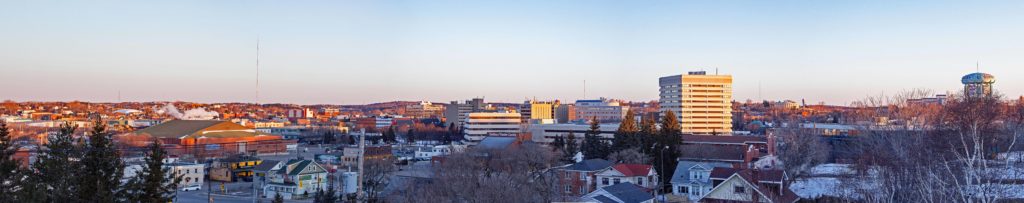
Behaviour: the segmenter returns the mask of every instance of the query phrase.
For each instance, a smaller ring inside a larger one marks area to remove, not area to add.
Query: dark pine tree
[[[324,191],[321,187],[321,189],[318,189],[314,196],[313,201],[313,203],[326,203],[323,201]]]
[[[606,158],[609,153],[610,155],[610,147],[605,141],[600,138],[600,126],[599,122],[596,117],[591,120],[590,125],[590,129],[585,133],[584,140],[582,145],[582,149],[585,159]]]
[[[148,203],[169,202],[174,199],[175,191],[178,185],[182,181],[182,176],[170,173],[170,168],[165,168],[163,161],[166,157],[166,153],[160,146],[159,142],[155,142],[149,146],[149,150],[145,159],[142,169],[136,172],[135,176],[131,179],[126,187],[126,192],[129,202],[146,202]]]
[[[458,132],[458,131],[455,126],[455,123],[450,123],[448,127],[448,130],[443,139],[443,143],[446,144],[451,144],[451,143]]]
[[[83,175],[79,178],[78,192],[82,202],[114,202],[123,197],[119,197],[120,185],[123,174],[124,164],[120,157],[120,153],[116,148],[112,140],[112,135],[106,131],[106,125],[99,120],[94,122],[93,130],[89,133],[89,139],[87,143],[83,148],[85,153],[81,163],[83,169],[79,172]]]
[[[323,135],[322,142],[326,144],[333,144],[335,139],[335,133],[332,131],[325,131]]]
[[[416,136],[412,127],[410,127],[407,132],[406,135],[406,143],[409,144],[415,144],[416,138]]]
[[[566,143],[564,137],[560,135],[557,135],[553,140],[550,144],[550,147],[551,145],[553,151],[560,151],[564,149]]]
[[[641,152],[650,156],[652,155],[651,150],[654,146],[656,135],[659,134],[656,122],[654,118],[649,117],[642,120],[640,130],[637,137],[637,142],[640,146]]]
[[[338,201],[339,199],[337,195],[336,196],[337,191],[335,190],[334,183],[333,181],[328,181],[328,185],[323,196],[323,201],[321,202],[328,203],[334,203]]]
[[[62,124],[58,133],[48,137],[48,141],[44,146],[44,150],[37,160],[33,168],[37,170],[33,179],[39,184],[35,189],[40,189],[43,191],[24,191],[28,193],[41,194],[45,196],[45,202],[78,202],[80,198],[77,195],[77,183],[81,173],[82,168],[79,161],[71,161],[74,160],[81,160],[81,154],[79,146],[76,145],[76,141],[73,137],[76,127],[69,122]],[[38,196],[30,194],[26,196]]]
[[[628,110],[625,117],[619,126],[614,136],[612,146],[612,151],[616,152],[635,147],[640,147],[638,141],[638,134],[640,130],[635,119],[635,115],[633,110]]]
[[[383,134],[383,138],[385,143],[389,143],[389,144],[397,142],[395,129],[392,125],[392,127],[389,127],[387,131]]]
[[[562,161],[572,162],[574,157],[579,151],[578,143],[574,134],[574,133],[570,132],[567,136],[566,139],[566,143],[563,152],[563,156]]]
[[[672,111],[665,111],[661,121],[661,128],[656,140],[655,148],[652,150],[654,158],[654,166],[660,176],[668,177],[672,177],[674,172],[674,168],[678,162],[679,152],[678,148],[681,143],[682,145],[681,134],[681,127],[678,119]]]
[[[17,147],[13,145],[9,129],[7,126],[6,122],[0,121],[0,202],[18,202],[16,190],[18,183],[23,180],[22,175],[24,174],[19,168],[18,162],[13,157],[17,150]],[[24,203],[28,201],[20,201]]]
[[[275,193],[274,200],[273,198],[272,203],[284,203],[284,201],[283,196],[279,193]]]

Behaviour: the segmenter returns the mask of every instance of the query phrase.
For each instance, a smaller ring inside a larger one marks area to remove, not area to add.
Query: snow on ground
[[[855,170],[851,168],[849,164],[822,164],[812,168],[809,173],[813,176],[835,176],[848,175],[852,175],[857,174]]]
[[[870,188],[872,184],[870,182],[860,179],[848,179],[844,182],[842,179],[833,177],[812,177],[799,180],[793,182],[790,188],[793,192],[802,198],[813,199],[825,196],[858,199],[862,198],[860,194],[857,193],[855,185],[860,185],[860,188],[865,189]],[[856,184],[857,181],[861,184]]]

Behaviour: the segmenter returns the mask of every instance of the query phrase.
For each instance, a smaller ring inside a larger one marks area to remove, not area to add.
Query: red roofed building
[[[154,141],[158,141],[163,144],[170,155],[214,158],[240,154],[260,155],[269,154],[280,154],[287,153],[287,146],[296,144],[296,140],[284,140],[281,136],[266,134],[238,124],[227,121],[209,120],[172,120],[147,128],[123,135],[118,137],[119,141],[135,147],[143,147]]]
[[[610,168],[596,174],[597,184],[597,188],[601,188],[625,182],[631,183],[650,189],[656,188],[659,180],[657,173],[651,165],[641,164],[616,164]]]

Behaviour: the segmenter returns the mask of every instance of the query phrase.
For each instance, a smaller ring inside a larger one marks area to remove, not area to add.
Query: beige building
[[[729,135],[732,131],[732,75],[708,75],[703,71],[697,71],[682,75],[676,75],[659,78],[660,92],[660,111],[671,111],[675,113],[680,121],[683,133],[708,135],[712,134]]]
[[[520,106],[520,110],[524,120],[543,119],[556,119],[556,112],[560,104],[560,101],[538,101],[533,100],[529,101],[525,101],[523,105]]]
[[[464,135],[466,140],[469,145],[475,145],[488,136],[517,137],[521,132],[521,124],[522,126],[521,114],[510,112],[478,112],[474,113],[469,113],[465,122]]]
[[[419,104],[415,104],[406,106],[405,114],[408,116],[418,118],[441,118],[444,111],[444,105],[433,104],[429,102],[420,102]]]

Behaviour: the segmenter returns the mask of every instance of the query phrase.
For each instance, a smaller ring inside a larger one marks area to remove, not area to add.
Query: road
[[[188,203],[203,203],[208,202],[208,193],[204,189],[199,191],[179,192],[178,191],[177,202]],[[211,196],[213,196],[214,202],[221,203],[252,203],[253,201],[252,196],[244,196],[246,197],[236,196],[215,194]],[[314,202],[310,199],[305,200],[285,200],[285,202],[292,202],[299,203]],[[272,198],[263,198],[259,201],[266,203],[271,202]]]

